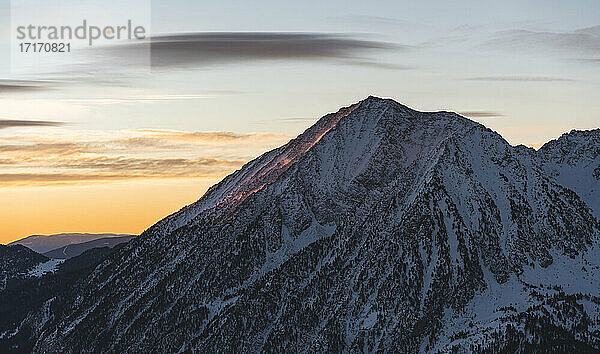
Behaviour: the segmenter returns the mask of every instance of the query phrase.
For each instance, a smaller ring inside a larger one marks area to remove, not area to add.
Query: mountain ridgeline
[[[199,201],[168,217],[106,257],[67,291],[48,300],[1,340],[8,340],[21,330],[29,334],[11,348],[39,352],[262,352],[450,352],[485,352],[541,350],[591,352],[600,350],[600,131],[573,131],[537,150],[508,144],[500,135],[475,122],[450,112],[418,112],[391,100],[372,97],[324,117],[298,137],[252,161],[210,189]]]
[[[7,244],[10,245],[22,245],[27,247],[36,252],[43,254],[51,252],[51,254],[58,253],[70,245],[80,244],[77,251],[84,248],[87,249],[95,247],[107,246],[111,247],[118,243],[127,241],[136,235],[120,234],[114,234],[104,233],[100,234],[78,233],[60,233],[62,234],[44,235],[32,235]],[[68,254],[64,254],[60,257],[65,258],[67,256],[74,256],[70,249]],[[85,242],[97,241],[96,245],[90,242],[89,247],[83,245]]]

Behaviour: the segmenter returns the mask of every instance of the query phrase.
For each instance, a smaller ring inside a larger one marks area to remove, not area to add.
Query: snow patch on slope
[[[52,273],[56,271],[58,266],[59,265],[65,261],[64,259],[50,259],[49,261],[40,263],[28,273],[28,276],[33,277],[39,277],[44,275],[45,274]]]

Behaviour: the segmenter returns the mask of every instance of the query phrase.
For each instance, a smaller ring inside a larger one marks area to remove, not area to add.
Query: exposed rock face
[[[50,316],[30,321],[35,352],[124,351],[242,351],[387,351],[410,352],[490,350],[547,346],[567,350],[600,350],[600,297],[599,205],[593,193],[585,195],[561,176],[574,168],[598,191],[600,183],[593,175],[599,159],[587,132],[577,132],[576,146],[590,155],[585,160],[568,157],[573,148],[559,142],[572,139],[567,135],[539,150],[510,146],[499,134],[452,112],[416,112],[394,101],[371,98],[326,116],[295,140],[252,161],[209,190],[202,199],[163,220],[107,258],[69,295],[57,300],[65,306],[49,307]]]
[[[555,177],[561,184],[577,193],[594,210],[596,218],[600,219],[600,129],[586,131],[572,131],[563,135],[558,139],[545,144],[539,151],[545,169],[547,173]]]

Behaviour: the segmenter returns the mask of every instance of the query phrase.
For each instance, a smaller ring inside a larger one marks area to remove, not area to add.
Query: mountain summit
[[[600,169],[598,153],[570,164],[570,139],[564,137],[537,150],[509,145],[500,135],[475,122],[450,112],[418,112],[391,100],[372,97],[327,115],[292,141],[253,160],[208,190],[199,201],[164,219],[108,257],[68,295],[47,300],[46,306],[27,318],[12,335],[24,349],[32,342],[34,352],[135,351],[316,352],[364,351],[419,352],[525,350],[535,347],[574,351],[600,350],[600,301],[599,202],[597,192],[581,194],[576,180],[566,177],[573,171],[598,192],[600,185],[594,171]],[[574,137],[585,151],[594,149],[590,131]]]

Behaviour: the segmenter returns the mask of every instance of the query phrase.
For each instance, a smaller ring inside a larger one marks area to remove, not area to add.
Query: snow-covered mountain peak
[[[349,184],[348,178],[354,178],[377,159],[392,160],[401,158],[401,165],[408,165],[425,156],[443,141],[451,136],[463,134],[474,128],[486,129],[479,124],[451,112],[418,112],[393,100],[371,96],[357,103],[343,108],[337,112],[326,115],[300,135],[281,147],[268,152],[245,165],[240,169],[207,191],[201,199],[161,221],[158,225],[167,233],[188,223],[202,212],[221,206],[232,208],[241,203],[248,197],[275,181],[297,162],[310,156],[327,155],[322,159],[343,167],[349,172],[342,176],[336,176],[337,180],[333,184]],[[395,156],[377,156],[391,154]]]
[[[261,155],[215,185],[197,202],[164,219],[106,259],[62,300],[55,313],[32,325],[36,351],[113,351],[210,352],[217,348],[226,352],[471,352],[527,350],[528,346],[561,345],[564,351],[585,352],[600,348],[600,264],[600,224],[593,214],[600,184],[592,175],[594,159],[572,165],[553,158],[572,153],[561,146],[572,138],[564,137],[555,150],[547,147],[540,152],[511,146],[499,134],[452,112],[418,112],[391,100],[372,97],[328,115],[287,144]],[[593,148],[584,132],[573,146],[585,152]]]

